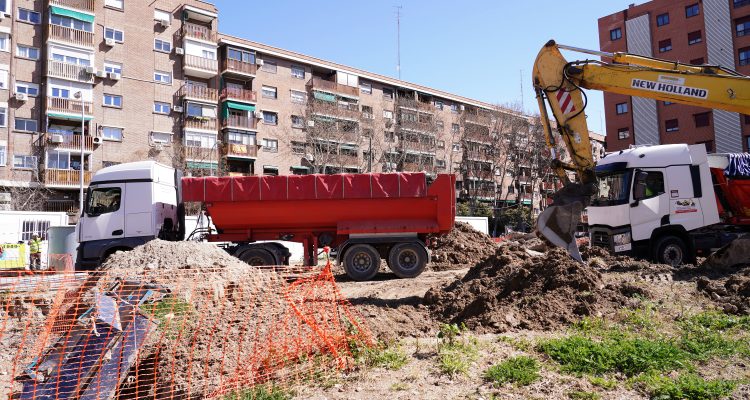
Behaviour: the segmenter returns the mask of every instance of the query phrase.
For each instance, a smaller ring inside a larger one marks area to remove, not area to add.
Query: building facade
[[[625,52],[697,65],[705,64],[718,65],[736,70],[746,75],[750,73],[750,0],[653,0],[601,18],[598,22],[601,50],[608,52]],[[707,109],[640,98],[636,98],[605,92],[604,97],[606,112],[606,142],[608,151],[618,151],[631,145],[685,143],[694,144],[703,143],[710,152],[736,152],[747,151],[750,138],[750,117],[724,111]]]
[[[353,172],[421,171],[458,174],[457,192],[461,197],[489,203],[527,204],[539,210],[541,183],[547,176],[533,169],[534,154],[540,154],[531,137],[540,127],[532,117],[464,97],[239,38],[218,33],[218,9],[200,0],[162,0],[136,5],[124,0],[0,0],[0,96],[0,188],[14,196],[15,207],[72,212],[76,207],[81,173],[87,185],[96,169],[124,162],[152,159],[184,169],[188,173],[232,176]],[[510,156],[508,149],[520,151]]]

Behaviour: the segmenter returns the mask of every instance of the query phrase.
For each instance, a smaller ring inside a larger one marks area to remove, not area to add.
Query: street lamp
[[[81,104],[81,126],[80,149],[80,154],[79,175],[80,179],[79,198],[79,212],[82,214],[84,210],[84,153],[85,131],[85,121],[84,104],[83,95],[81,91],[77,91],[74,95],[75,98],[80,100]]]

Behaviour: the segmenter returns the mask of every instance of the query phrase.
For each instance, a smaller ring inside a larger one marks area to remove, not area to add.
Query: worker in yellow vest
[[[30,250],[30,270],[41,270],[41,246],[42,242],[38,234],[32,234],[32,239],[28,242]]]

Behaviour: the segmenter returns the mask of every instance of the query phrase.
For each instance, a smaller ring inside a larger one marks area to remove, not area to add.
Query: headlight
[[[632,243],[631,242],[631,233],[629,232],[625,232],[627,233],[617,234],[613,236],[614,244],[616,246],[620,246],[628,244]]]

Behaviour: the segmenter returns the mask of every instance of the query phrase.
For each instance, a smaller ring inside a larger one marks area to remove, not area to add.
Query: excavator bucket
[[[549,207],[540,214],[537,220],[537,230],[548,240],[555,245],[566,249],[572,257],[579,262],[583,262],[575,237],[575,232],[580,221],[583,208],[583,203],[575,201],[569,204]]]

